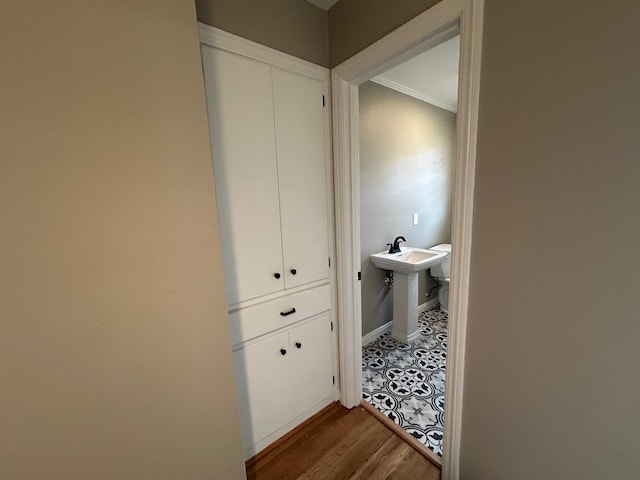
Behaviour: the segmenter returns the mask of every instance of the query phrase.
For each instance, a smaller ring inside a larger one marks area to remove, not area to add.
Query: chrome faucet
[[[389,254],[398,253],[401,251],[399,243],[401,242],[399,241],[406,242],[406,240],[403,236],[399,236],[397,237],[396,237],[393,243],[388,243],[386,244],[390,247],[388,252]]]

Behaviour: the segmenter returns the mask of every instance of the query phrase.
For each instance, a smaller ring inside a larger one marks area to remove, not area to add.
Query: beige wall
[[[328,25],[327,12],[304,0],[279,0],[275,1],[255,0],[196,0],[197,17],[199,21],[278,50],[323,66],[329,66],[328,43]]]
[[[640,2],[628,0],[604,5],[592,1],[532,2],[528,0],[487,1],[483,62],[466,380],[463,425],[462,473],[467,479],[635,479],[640,471],[639,440],[640,436],[638,358],[640,339],[640,256],[637,249],[640,244],[640,144],[637,139],[640,122],[640,65],[637,48],[640,43]]]
[[[329,10],[329,60],[331,67],[336,66],[356,53],[381,38],[438,2],[438,0],[403,0],[399,1],[385,0],[341,0]]]
[[[362,330],[365,335],[393,319],[392,291],[384,284],[385,272],[370,263],[369,256],[383,250],[398,235],[405,236],[409,245],[423,248],[451,241],[451,193],[452,159],[456,120],[455,114],[372,82],[367,82],[359,87],[360,119],[360,202],[361,214]],[[436,283],[427,277],[426,273],[419,276],[418,304],[426,302],[425,292]],[[412,226],[412,215],[416,211],[419,215],[418,226]]]
[[[622,0],[606,4],[573,0],[561,2],[533,2],[529,0],[486,0],[469,316],[463,421],[462,480],[605,479],[637,479],[640,463],[638,452],[640,389],[638,374],[640,286],[640,221],[640,144],[637,139],[640,122],[640,64],[636,48],[640,43],[640,1]],[[379,2],[379,19],[396,7],[397,2]],[[365,31],[371,11],[363,7],[357,14]],[[353,53],[361,46],[355,41],[340,48]]]
[[[0,23],[1,86],[0,91],[0,217],[2,224],[0,256],[0,477],[4,479],[231,479],[244,478],[217,231],[204,98],[193,4],[176,0],[97,1],[41,1],[5,3]]]

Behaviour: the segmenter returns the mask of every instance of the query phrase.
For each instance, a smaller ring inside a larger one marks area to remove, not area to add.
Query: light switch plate
[[[415,226],[418,225],[418,213],[416,212],[417,213],[413,213],[412,223],[414,227]]]

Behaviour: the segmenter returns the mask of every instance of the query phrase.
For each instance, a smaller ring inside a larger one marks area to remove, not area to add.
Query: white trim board
[[[237,54],[272,65],[282,69],[320,80],[327,80],[330,71],[326,68],[313,63],[260,44],[203,23],[198,22],[199,43]]]
[[[340,367],[340,401],[349,408],[359,405],[362,393],[361,377],[362,371],[361,293],[357,273],[360,269],[359,150],[359,120],[358,85],[441,42],[451,29],[460,28],[460,63],[452,215],[452,281],[450,287],[448,356],[445,401],[443,480],[459,480],[463,387],[472,233],[473,200],[483,17],[483,0],[443,0],[344,62],[332,70],[332,102],[334,141],[334,170],[336,218],[337,300]]]
[[[390,321],[370,332],[362,337],[362,345],[365,346],[372,342],[382,335],[386,333],[391,331],[392,327],[393,321]]]
[[[457,109],[450,105],[447,105],[426,94],[400,84],[392,80],[387,78],[382,74],[371,79],[371,81],[378,84],[394,90],[398,92],[412,97],[424,102],[454,113],[457,113]]]
[[[421,313],[435,308],[439,306],[439,301],[438,297],[435,297],[418,306],[418,312]]]

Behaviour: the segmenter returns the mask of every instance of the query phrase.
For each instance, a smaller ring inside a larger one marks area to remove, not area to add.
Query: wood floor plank
[[[301,475],[314,467],[328,452],[332,451],[344,436],[346,431],[353,429],[357,429],[358,425],[357,419],[350,417],[345,417],[331,428],[326,429],[318,435],[311,433],[302,438],[299,438],[297,443],[283,455],[271,462],[268,468],[270,473],[268,477],[255,477],[262,479],[274,479],[285,480],[298,478]],[[337,424],[339,428],[334,428]]]
[[[387,429],[380,429],[380,424],[363,410],[358,409],[353,415],[361,417],[359,424],[353,429],[349,431],[321,458],[307,472],[309,479],[351,478],[355,473],[361,464],[381,448],[384,443],[394,434]]]
[[[416,454],[415,450],[402,439],[394,436],[384,444],[382,448],[373,456],[350,478],[356,480],[399,479],[440,479],[440,469],[438,468],[422,456]]]
[[[320,436],[328,429],[340,421],[341,418],[348,415],[349,411],[341,406],[339,403],[335,402],[321,411],[309,421],[299,427],[291,434],[284,439],[276,442],[277,446],[274,450],[268,446],[266,455],[262,452],[247,461],[247,471],[254,469],[260,469],[273,462],[278,462],[281,458],[280,452],[287,450],[291,456],[300,460],[300,455],[308,455],[308,451],[302,448],[302,445],[317,443],[321,448],[325,442],[315,440]],[[298,464],[304,464],[304,461],[299,461]],[[305,441],[301,442],[304,437]]]
[[[411,453],[406,455],[403,462],[399,463],[393,474],[390,478],[404,479],[415,478],[415,472],[422,472],[419,478],[430,479],[440,479],[440,468],[435,465],[427,459],[416,456],[414,451],[407,445],[404,449],[411,449]]]
[[[254,477],[261,479],[271,478],[284,480],[297,478],[307,470],[330,449],[334,448],[335,444],[349,431],[356,428],[359,422],[358,418],[351,415],[349,410],[340,406],[336,412],[330,412],[326,418],[321,419],[303,430],[298,432],[276,450],[272,452],[271,457],[248,468],[247,472],[250,477],[254,473],[269,472],[269,477]]]
[[[350,444],[354,443],[354,438],[367,435],[367,431],[370,426],[362,422],[358,416],[348,415],[313,441],[308,441],[307,437],[297,447],[295,452],[287,452],[287,456],[290,461],[281,461],[277,469],[272,469],[275,478],[288,479],[294,479],[305,473],[308,478],[323,478],[326,469],[325,464],[334,466],[338,465],[342,468],[346,468],[344,464],[344,456]],[[300,455],[295,455],[301,451],[305,452]]]
[[[361,480],[370,479],[374,477],[381,478],[386,478],[391,475],[396,468],[398,463],[403,461],[405,456],[402,450],[402,442],[394,436],[391,436],[382,446],[361,465],[351,478],[354,480]]]
[[[353,479],[371,480],[384,479],[409,480],[415,479],[428,480],[440,480],[440,470],[416,451],[395,433],[387,428],[368,412],[360,407],[349,410],[340,406],[324,410],[321,417],[316,419],[293,434],[262,457],[253,462],[248,462],[247,474],[248,480],[330,480]]]

